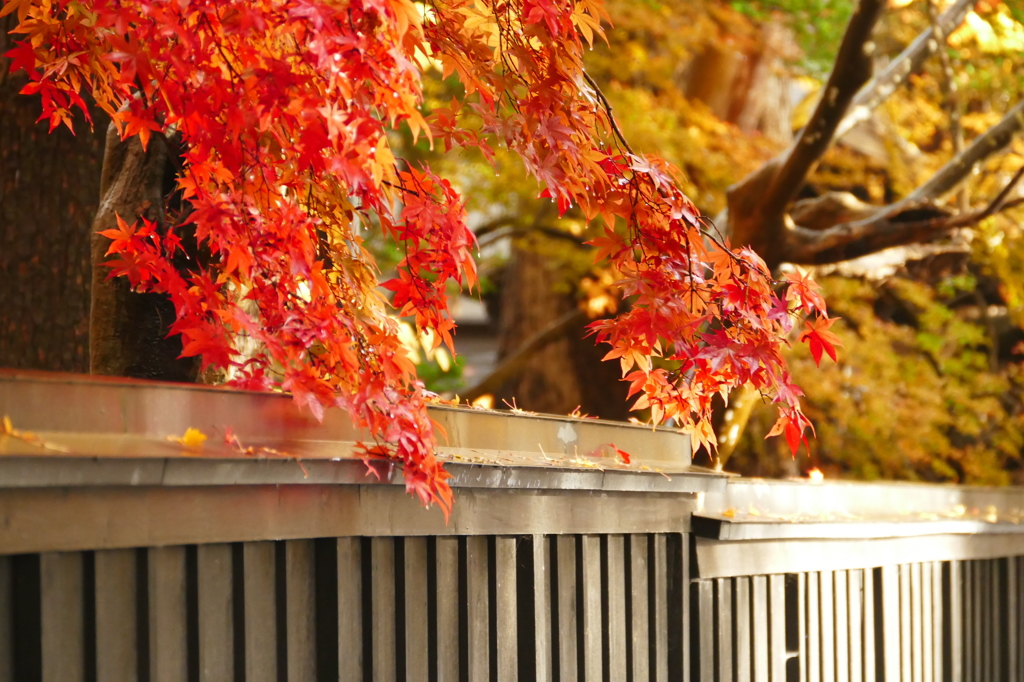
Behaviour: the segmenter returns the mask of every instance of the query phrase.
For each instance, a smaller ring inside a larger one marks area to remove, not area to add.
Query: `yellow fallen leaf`
[[[734,508],[730,508],[722,512],[722,516],[729,518],[734,518],[738,511]]]
[[[200,448],[207,439],[207,437],[201,430],[189,427],[181,438],[169,438],[172,440],[190,448],[196,449]]]

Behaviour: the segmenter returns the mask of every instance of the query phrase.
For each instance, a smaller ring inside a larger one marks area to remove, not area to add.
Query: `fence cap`
[[[362,461],[356,446],[366,435],[354,428],[345,412],[330,409],[321,424],[284,394],[248,392],[214,387],[50,373],[0,370],[0,416],[8,418],[11,432],[0,436],[0,487],[55,485],[199,485],[317,483],[402,483],[400,467],[387,461]],[[430,406],[430,416],[439,426],[439,456],[453,475],[453,487],[548,488],[689,493],[724,489],[726,475],[690,466],[690,438],[671,430],[587,419]]]

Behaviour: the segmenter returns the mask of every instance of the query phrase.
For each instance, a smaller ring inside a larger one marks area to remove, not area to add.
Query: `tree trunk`
[[[97,117],[97,132],[92,132],[80,116],[75,122],[76,137],[62,127],[49,135],[47,122],[35,123],[41,109],[38,98],[17,94],[27,81],[23,74],[9,74],[9,60],[0,57],[0,284],[2,312],[0,316],[0,366],[27,369],[80,372],[88,370],[88,325],[90,286],[90,228],[98,203],[105,118]],[[14,14],[0,19],[0,55],[13,46],[7,31],[13,27]]]
[[[96,374],[190,382],[197,380],[198,367],[197,358],[179,358],[183,347],[179,335],[168,337],[169,326],[175,320],[175,310],[168,297],[162,294],[133,292],[126,277],[108,279],[109,269],[103,265],[110,240],[98,233],[115,227],[118,216],[130,223],[143,216],[166,227],[165,198],[174,191],[174,168],[168,161],[168,144],[161,138],[153,138],[144,152],[137,136],[122,143],[114,127],[110,126],[107,137],[100,192],[101,202],[93,227],[92,244],[92,293],[90,331],[90,372]]]
[[[608,347],[597,347],[591,337],[586,338],[586,320],[568,329],[559,339],[549,342],[535,352],[515,379],[509,381],[495,396],[499,404],[503,399],[525,410],[566,415],[578,407],[582,413],[603,418],[625,420],[628,416],[625,384],[621,382],[619,364],[601,362]],[[576,294],[579,274],[550,256],[554,242],[542,236],[535,236],[516,243],[503,279],[499,333],[499,361],[517,351],[522,344],[577,307]]]

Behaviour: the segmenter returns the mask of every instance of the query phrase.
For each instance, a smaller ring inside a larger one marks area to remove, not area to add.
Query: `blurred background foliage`
[[[793,476],[817,466],[829,477],[880,478],[1003,484],[1024,482],[1024,331],[1024,210],[1016,207],[939,242],[816,269],[843,341],[839,363],[816,369],[803,348],[791,352],[792,372],[806,393],[806,410],[817,428],[817,438],[794,460],[783,441],[762,438],[775,418],[772,406],[758,407],[724,468],[749,475]],[[587,56],[587,69],[601,86],[634,150],[661,155],[684,170],[686,192],[707,216],[717,216],[724,207],[726,190],[787,146],[813,107],[854,5],[853,0],[607,0],[614,26]],[[987,130],[1024,96],[1024,11],[1019,0],[980,0],[950,40],[946,53],[955,78],[949,83],[936,57],[859,127],[832,147],[800,193],[809,198],[830,190],[848,190],[867,203],[880,204],[905,196],[953,156],[958,146],[949,114],[957,112],[967,140]],[[481,243],[483,288],[500,361],[565,312],[579,306],[591,317],[613,311],[614,299],[614,277],[591,264],[585,241],[591,228],[571,212],[561,219],[515,162],[496,149],[498,174],[476,149],[454,153],[405,140],[406,158],[427,160],[462,189]],[[546,347],[502,390],[524,409],[568,412],[575,403],[591,414],[619,419],[625,415],[591,396],[596,390],[622,402],[612,374],[570,381],[583,322]],[[1007,154],[991,156],[948,203],[983,207],[1024,162],[1024,146],[1018,135]],[[875,33],[878,54],[894,56],[930,24],[926,0],[894,0]],[[427,357],[434,390],[464,392],[481,378],[455,362],[448,373]],[[446,107],[456,86],[439,75],[428,83],[428,106]],[[944,0],[931,0],[933,13],[945,9]]]

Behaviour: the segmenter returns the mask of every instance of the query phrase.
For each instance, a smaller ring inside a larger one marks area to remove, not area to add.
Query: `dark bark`
[[[63,127],[49,134],[47,122],[36,123],[41,108],[37,98],[17,94],[27,80],[23,74],[8,74],[9,60],[0,57],[0,307],[0,366],[57,371],[85,372],[88,368],[88,319],[90,288],[90,228],[98,203],[105,120],[97,119],[98,132],[92,132],[81,116],[75,120],[76,137]],[[12,47],[8,31],[17,15],[0,18],[0,55]]]
[[[103,265],[110,240],[97,233],[116,227],[117,216],[130,223],[143,216],[166,226],[164,208],[167,198],[173,191],[173,165],[168,160],[168,145],[163,138],[154,138],[144,151],[137,137],[122,143],[112,125],[107,135],[100,194],[101,202],[93,227],[92,248],[92,295],[90,329],[90,372],[96,374],[188,382],[195,381],[199,372],[197,358],[179,358],[183,347],[179,335],[168,337],[169,326],[176,319],[173,305],[164,294],[132,292],[127,278],[108,279],[109,269]]]
[[[551,256],[555,243],[540,235],[518,241],[503,277],[499,333],[499,362],[520,353],[524,345],[537,338],[557,319],[573,320],[556,338],[544,339],[527,357],[517,361],[515,376],[494,393],[499,407],[503,399],[523,409],[565,415],[578,407],[583,413],[608,419],[627,419],[626,385],[621,382],[619,364],[600,361],[608,348],[596,346],[592,338],[585,338],[587,318],[573,314],[577,308],[576,289],[580,274]],[[560,249],[567,248],[563,239]]]

